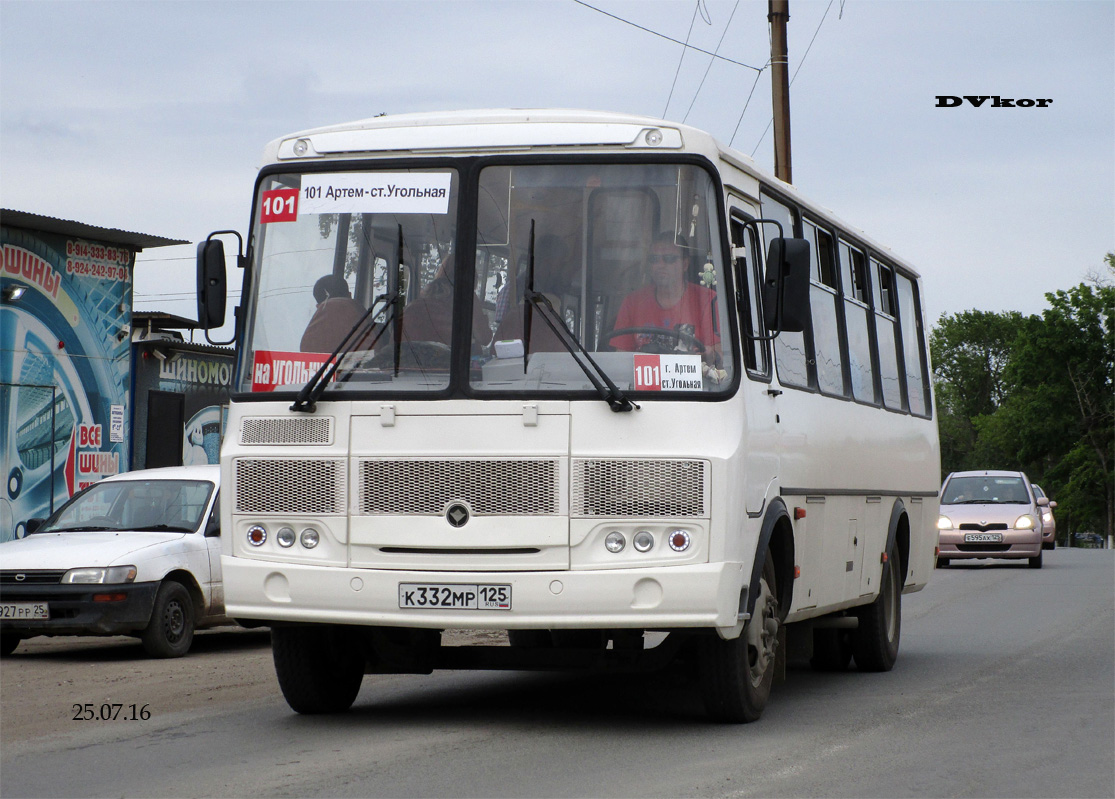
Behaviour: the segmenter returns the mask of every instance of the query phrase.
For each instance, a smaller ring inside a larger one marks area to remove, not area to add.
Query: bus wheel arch
[[[793,593],[795,561],[795,551],[793,529],[790,513],[782,499],[776,497],[769,505],[765,514],[755,555],[749,586],[758,586],[765,560],[769,555],[771,559],[777,584],[776,589],[780,620],[784,620],[792,603]],[[748,600],[748,612],[753,613],[758,592],[750,589]]]
[[[891,514],[886,547],[881,558],[879,593],[871,603],[855,609],[859,622],[852,639],[854,657],[858,668],[862,671],[882,672],[891,670],[897,659],[901,632],[901,593],[908,572],[909,554],[909,519],[901,500],[896,500]]]

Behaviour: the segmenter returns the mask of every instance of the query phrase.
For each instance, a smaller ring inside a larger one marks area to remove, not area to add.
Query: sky
[[[579,108],[644,114],[701,127],[773,171],[767,0],[457,0],[330,2],[57,2],[0,0],[0,207],[189,241],[189,245],[148,249],[137,256],[134,307],[196,318],[194,271],[196,244],[214,230],[247,230],[254,182],[266,142],[299,130],[386,114],[478,108]],[[1047,292],[1069,288],[1104,270],[1103,255],[1115,249],[1115,1],[791,0],[788,34],[793,182],[800,191],[908,260],[923,275],[928,320],[970,309],[1041,314]],[[943,95],[1049,99],[1045,107],[937,106]],[[240,281],[232,269],[232,301]]]

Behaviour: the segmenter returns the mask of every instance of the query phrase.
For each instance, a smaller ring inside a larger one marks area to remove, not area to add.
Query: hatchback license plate
[[[401,583],[399,587],[399,608],[435,609],[511,610],[511,586],[506,584],[447,584]]]
[[[1001,543],[1003,537],[1001,533],[988,533],[969,533],[965,534],[964,539],[965,543]]]
[[[49,605],[43,601],[33,603],[0,603],[0,620],[14,621],[19,620],[49,620]]]

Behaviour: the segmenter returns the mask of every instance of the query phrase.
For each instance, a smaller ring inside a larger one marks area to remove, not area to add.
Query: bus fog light
[[[289,527],[284,527],[279,529],[276,535],[276,541],[281,547],[288,548],[292,546],[295,542],[296,538],[294,530]]]
[[[638,531],[633,538],[633,545],[636,550],[640,552],[648,552],[654,547],[654,537],[649,531]]]
[[[671,549],[677,552],[682,552],[688,549],[691,543],[690,535],[684,530],[679,529],[671,532],[668,539]]]
[[[300,535],[300,539],[302,546],[308,549],[315,548],[318,544],[320,539],[319,534],[314,528],[305,528]]]
[[[605,546],[610,552],[615,553],[622,551],[626,545],[625,537],[620,532],[614,531],[608,534],[605,539]]]
[[[247,533],[247,539],[250,544],[257,547],[262,546],[265,542],[267,538],[267,530],[261,525],[256,524],[248,528]]]

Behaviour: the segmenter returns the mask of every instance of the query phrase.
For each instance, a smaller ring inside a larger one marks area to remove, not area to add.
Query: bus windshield
[[[652,163],[492,164],[474,171],[477,202],[459,216],[462,170],[447,167],[271,174],[261,181],[253,243],[254,261],[241,390],[253,392],[298,391],[351,333],[325,397],[337,392],[385,394],[458,390],[478,396],[513,395],[579,396],[592,393],[603,376],[624,391],[648,398],[728,391],[734,375],[716,185],[705,169],[695,165]],[[461,257],[461,241],[470,242],[469,258]]]

